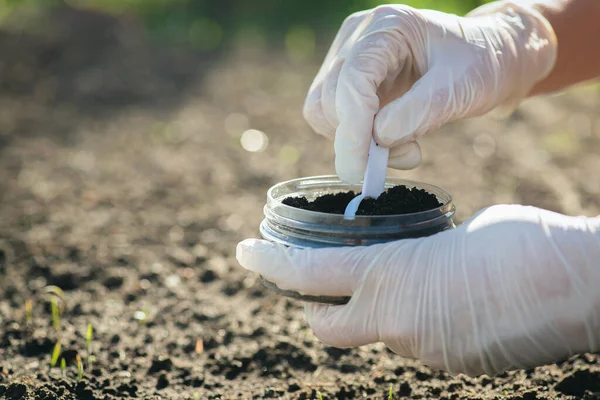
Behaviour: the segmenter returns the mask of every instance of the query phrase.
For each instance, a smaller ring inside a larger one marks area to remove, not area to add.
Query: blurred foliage
[[[308,57],[314,52],[317,38],[323,38],[325,42],[330,41],[332,36],[345,18],[354,12],[375,7],[380,4],[400,2],[375,0],[249,0],[0,0],[0,18],[5,19],[10,17],[12,13],[24,8],[35,9],[47,9],[64,4],[73,7],[115,14],[124,14],[137,16],[143,22],[154,39],[171,42],[181,42],[189,44],[201,50],[214,50],[226,43],[240,38],[263,43],[277,41],[283,42],[293,58],[300,59]],[[402,3],[419,8],[428,8],[463,15],[487,0],[407,0]]]

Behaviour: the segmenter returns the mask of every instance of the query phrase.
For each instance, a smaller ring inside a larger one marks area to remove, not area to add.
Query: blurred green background
[[[8,21],[19,12],[26,11],[32,12],[49,11],[55,7],[65,4],[71,7],[122,15],[133,16],[142,22],[153,40],[164,42],[190,45],[201,51],[213,51],[227,46],[241,38],[246,40],[250,39],[255,43],[278,43],[286,46],[293,58],[304,58],[313,54],[316,45],[322,41],[327,43],[345,18],[351,13],[387,3],[402,3],[419,8],[428,8],[462,15],[485,2],[485,0],[409,0],[405,1],[355,0],[344,1],[332,0],[305,0],[301,1],[261,0],[250,1],[246,0],[0,0],[0,20]]]

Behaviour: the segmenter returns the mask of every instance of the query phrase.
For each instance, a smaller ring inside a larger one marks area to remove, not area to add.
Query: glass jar
[[[297,248],[315,248],[345,246],[363,246],[410,238],[424,237],[455,227],[453,220],[455,209],[451,195],[438,187],[418,182],[389,177],[386,180],[386,188],[401,185],[423,189],[435,195],[442,205],[438,208],[416,213],[397,215],[363,216],[358,215],[352,220],[346,219],[341,215],[304,210],[282,204],[284,198],[304,196],[310,201],[322,195],[354,190],[358,194],[363,188],[359,185],[350,185],[343,182],[335,175],[300,178],[280,183],[270,188],[267,193],[267,202],[264,208],[265,217],[260,226],[260,234],[266,240]],[[260,277],[264,285],[282,295],[300,300],[331,304],[346,304],[350,297],[302,295],[298,292],[280,289],[275,284]]]

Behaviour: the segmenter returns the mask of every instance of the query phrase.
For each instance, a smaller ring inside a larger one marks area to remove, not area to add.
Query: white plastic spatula
[[[368,157],[368,161],[363,182],[362,193],[354,198],[346,207],[344,215],[345,219],[351,220],[355,218],[360,203],[363,199],[368,197],[376,199],[384,190],[385,186],[386,170],[388,162],[389,153],[389,149],[377,145],[372,137]]]

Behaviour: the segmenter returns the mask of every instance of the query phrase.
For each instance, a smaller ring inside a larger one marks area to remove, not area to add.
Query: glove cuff
[[[513,53],[510,56],[515,68],[515,79],[512,83],[512,89],[509,94],[494,111],[498,114],[506,115],[512,113],[522,100],[527,97],[533,87],[540,81],[547,77],[553,69],[557,59],[558,41],[555,33],[549,21],[535,7],[536,2],[528,2],[508,0],[501,0],[484,5],[471,11],[465,17],[493,17],[504,27],[504,31],[509,43],[506,48]]]

